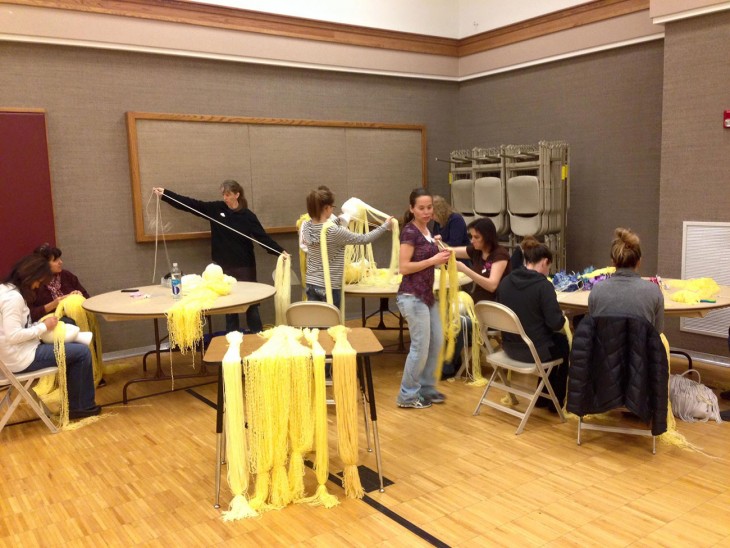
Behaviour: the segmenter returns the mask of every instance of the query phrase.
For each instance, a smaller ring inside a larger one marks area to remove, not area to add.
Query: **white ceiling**
[[[451,38],[462,38],[577,5],[586,3],[591,0],[295,0],[207,0],[196,2],[324,21]]]

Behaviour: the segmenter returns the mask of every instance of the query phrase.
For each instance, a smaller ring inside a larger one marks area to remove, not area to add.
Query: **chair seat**
[[[56,366],[51,366],[46,368],[29,372],[18,373],[14,374],[15,378],[20,381],[24,381],[33,378],[38,378],[50,374],[55,374],[58,369]],[[8,379],[0,373],[0,387],[7,386],[11,384],[10,380]]]
[[[530,373],[536,371],[536,364],[534,363],[518,361],[511,358],[503,351],[500,351],[487,355],[488,362],[503,368],[525,373]],[[563,359],[558,359],[542,363],[543,368],[551,367],[561,363]]]

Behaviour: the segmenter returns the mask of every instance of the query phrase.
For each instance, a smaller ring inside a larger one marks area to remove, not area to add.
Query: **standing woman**
[[[595,285],[590,292],[588,302],[588,312],[592,317],[608,315],[624,316],[629,315],[641,317],[652,323],[659,334],[663,333],[664,317],[664,298],[658,285],[641,278],[638,272],[642,254],[638,235],[629,229],[616,227],[611,247],[611,258],[616,271],[610,278]]]
[[[523,268],[519,268],[503,279],[498,288],[497,300],[515,312],[528,336],[532,341],[541,360],[563,359],[563,363],[552,369],[549,380],[561,407],[565,399],[568,370],[569,347],[567,336],[559,331],[563,328],[565,320],[558,303],[554,287],[547,278],[553,256],[551,250],[544,244],[537,241],[534,237],[528,236],[521,242],[525,263]],[[526,362],[534,362],[530,350],[518,334],[503,333],[503,349],[510,358]],[[536,407],[549,407],[552,401],[542,398],[537,400]]]
[[[73,294],[79,294],[88,299],[89,295],[76,276],[69,271],[63,269],[62,253],[60,249],[45,243],[33,251],[44,257],[49,263],[52,275],[49,282],[40,286],[36,292],[34,302],[29,303],[32,321],[37,321],[42,317],[56,310],[60,301],[67,296]]]
[[[221,185],[222,201],[202,201],[180,195],[160,187],[152,189],[157,196],[177,209],[203,217],[200,212],[226,226],[210,221],[211,237],[211,259],[222,268],[224,273],[241,281],[256,282],[256,264],[253,244],[251,240],[227,228],[231,228],[254,239],[259,243],[269,247],[265,250],[270,254],[285,253],[284,249],[267,234],[255,214],[248,208],[243,189],[239,183],[233,180],[226,180]],[[253,305],[246,312],[246,319],[249,330],[255,333],[263,330],[258,305]],[[240,330],[239,314],[226,314],[226,330],[230,332]]]
[[[35,299],[35,293],[42,284],[47,284],[51,279],[51,270],[48,262],[42,255],[34,254],[25,257],[17,263],[0,286],[0,360],[13,373],[31,372],[56,365],[53,344],[41,343],[40,336],[56,327],[59,318],[51,317],[33,324],[27,304]],[[96,404],[91,352],[83,343],[65,343],[67,387],[70,419],[78,419],[98,415],[102,409]]]
[[[446,397],[435,389],[435,373],[443,336],[438,306],[433,292],[434,276],[434,267],[447,263],[450,256],[450,251],[439,251],[427,226],[433,215],[433,198],[423,187],[411,192],[409,200],[410,206],[405,218],[400,238],[399,270],[403,277],[395,300],[401,313],[408,323],[411,341],[409,354],[406,359],[400,390],[397,399],[397,406],[404,408],[428,408],[433,403],[442,403]]]
[[[333,216],[334,206],[334,195],[327,187],[321,187],[317,190],[311,191],[307,197],[307,210],[312,220],[302,226],[302,238],[308,249],[306,272],[306,290],[308,301],[326,301],[326,285],[323,261],[320,242],[323,225],[327,222],[337,218]],[[390,217],[381,226],[366,234],[356,234],[343,227],[334,224],[327,229],[326,237],[329,272],[330,276],[333,302],[334,306],[340,308],[341,300],[341,290],[344,276],[345,246],[352,244],[367,244],[382,236],[390,227]]]

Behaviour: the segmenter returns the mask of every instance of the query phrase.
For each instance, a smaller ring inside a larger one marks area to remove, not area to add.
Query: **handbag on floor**
[[[710,388],[702,384],[700,375],[697,370],[692,369],[678,375],[670,375],[670,386],[669,393],[673,414],[678,418],[686,422],[692,422],[714,420],[719,423],[723,421],[720,416],[718,398]],[[698,382],[687,377],[689,373],[697,374]]]

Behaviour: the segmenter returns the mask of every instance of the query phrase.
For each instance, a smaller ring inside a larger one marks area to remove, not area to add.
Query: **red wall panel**
[[[0,111],[0,232],[2,239],[0,246],[0,278],[5,278],[16,261],[44,242],[55,244],[55,230],[45,116],[44,112],[16,112]]]

